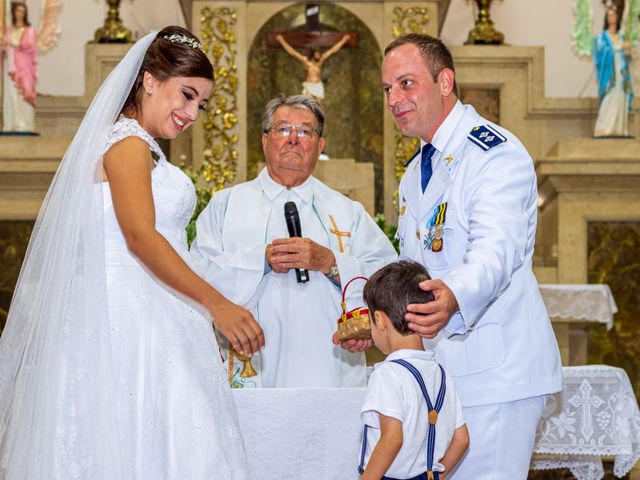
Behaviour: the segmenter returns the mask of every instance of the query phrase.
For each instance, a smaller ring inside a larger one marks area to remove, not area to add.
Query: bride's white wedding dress
[[[157,155],[157,164],[151,174],[157,229],[188,262],[184,228],[194,208],[194,190],[190,181],[179,169],[169,164],[153,139],[133,120],[117,117],[136,80],[148,49],[158,34],[153,31],[136,42],[109,75],[92,102],[51,183],[34,228],[0,342],[0,480],[245,480],[249,478],[237,417],[210,322],[188,303],[159,282],[129,253],[114,213],[108,183],[102,183],[102,154],[117,141],[132,135],[142,138]]]
[[[135,472],[123,472],[126,479],[151,480],[169,479],[184,480],[244,479],[248,477],[236,412],[210,321],[190,306],[188,302],[156,279],[128,250],[114,212],[109,185],[105,181],[103,188],[106,280],[109,325],[114,365],[113,372],[117,386],[117,413],[121,455],[131,455],[123,464],[133,466]],[[155,207],[156,228],[185,260],[189,262],[185,228],[195,208],[195,191],[191,180],[178,168],[168,163],[156,142],[135,120],[120,116],[108,136],[104,151],[126,137],[135,136],[144,140],[158,159],[152,173],[152,188]]]

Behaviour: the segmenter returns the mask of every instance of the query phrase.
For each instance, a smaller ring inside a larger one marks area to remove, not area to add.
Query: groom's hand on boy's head
[[[457,301],[452,291],[442,280],[436,279],[422,281],[419,285],[422,290],[427,291],[432,291],[435,297],[434,301],[422,304],[411,304],[407,306],[407,313],[404,315],[409,327],[422,337],[431,339],[435,337],[446,325],[450,317],[459,309]]]

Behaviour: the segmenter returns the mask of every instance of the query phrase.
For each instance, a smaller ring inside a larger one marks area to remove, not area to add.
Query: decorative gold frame
[[[203,152],[203,162],[199,172],[213,191],[221,190],[236,178],[238,153],[236,148],[238,137],[236,126],[238,122],[238,79],[236,59],[237,55],[237,42],[235,30],[236,20],[236,13],[234,9],[226,7],[214,8],[205,7],[201,11],[201,27],[203,46],[210,56],[214,69],[214,86],[204,116],[204,132],[205,148]]]
[[[392,34],[394,39],[406,33],[421,33],[426,34],[428,33],[426,27],[430,19],[428,9],[424,7],[413,7],[407,8],[397,7],[393,9]]]

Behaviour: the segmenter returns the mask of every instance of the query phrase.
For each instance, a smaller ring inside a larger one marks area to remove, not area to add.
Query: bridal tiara
[[[163,36],[162,38],[172,43],[177,43],[187,45],[191,47],[200,51],[206,55],[206,52],[201,43],[194,39],[181,34],[173,34],[169,36]]]

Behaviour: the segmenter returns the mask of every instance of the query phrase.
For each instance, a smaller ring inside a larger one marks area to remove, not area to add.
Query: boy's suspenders
[[[438,472],[433,472],[436,429],[435,429],[439,413],[443,405],[446,391],[446,375],[442,366],[438,365],[441,372],[441,385],[436,400],[435,405],[432,404],[423,379],[418,370],[410,363],[402,359],[391,360],[391,361],[403,366],[412,374],[419,385],[428,408],[428,420],[429,424],[427,442],[427,474],[426,478],[429,480],[437,480]],[[361,475],[364,471],[364,459],[366,451],[368,426],[365,424],[364,428],[360,462],[358,470]]]

